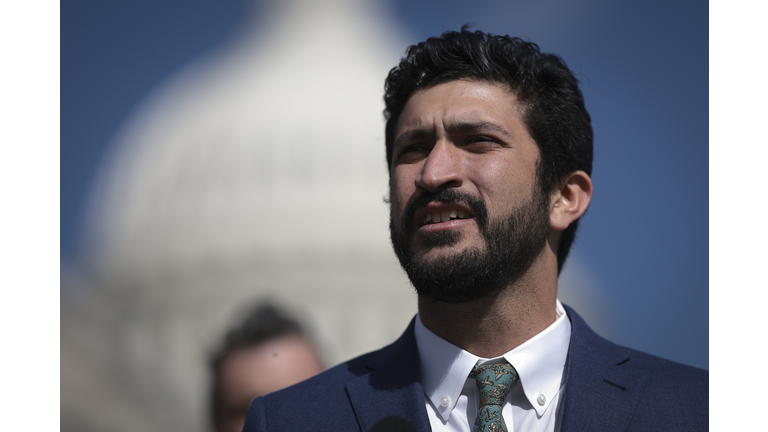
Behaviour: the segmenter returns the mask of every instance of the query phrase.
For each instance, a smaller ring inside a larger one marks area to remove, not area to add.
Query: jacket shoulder
[[[709,371],[679,363],[610,342],[593,332],[578,314],[568,307],[567,312],[572,323],[572,333],[566,391],[566,419],[572,424],[586,421],[587,417],[606,419],[606,424],[611,424],[613,429],[636,431],[693,430],[708,430]],[[588,401],[582,400],[585,394],[591,395]]]
[[[667,383],[666,388],[673,386],[690,388],[703,385],[708,387],[709,371],[669,360],[650,354],[627,348],[627,355],[629,359],[627,363],[628,368],[643,370],[654,378],[652,382]]]
[[[679,426],[683,430],[708,430],[709,394],[709,371],[675,362],[635,350],[630,350],[630,356],[626,364],[629,370],[642,371],[647,377],[632,423],[639,430],[648,430],[652,428],[659,430],[663,427]]]

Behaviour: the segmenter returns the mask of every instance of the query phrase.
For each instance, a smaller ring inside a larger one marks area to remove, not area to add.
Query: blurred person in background
[[[320,357],[314,345],[305,334],[301,325],[272,304],[259,304],[248,314],[243,322],[229,331],[211,361],[212,372],[211,413],[212,426],[216,432],[238,432],[242,430],[249,404],[255,398],[298,383],[319,373],[324,370]]]
[[[521,39],[470,31],[465,27],[410,47],[385,81],[386,152],[390,177],[390,234],[395,253],[418,295],[418,313],[399,340],[380,350],[355,358],[297,386],[252,401],[244,431],[367,431],[371,430],[470,431],[689,431],[708,430],[708,372],[617,345],[596,334],[574,310],[557,300],[558,276],[569,253],[580,217],[586,212],[592,197],[593,130],[576,77],[559,56],[540,52],[538,46]]]

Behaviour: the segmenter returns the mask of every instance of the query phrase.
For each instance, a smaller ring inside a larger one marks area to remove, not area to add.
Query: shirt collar
[[[505,358],[517,370],[523,390],[533,409],[541,416],[557,395],[564,379],[564,373],[571,332],[571,324],[560,301],[556,299],[556,311],[557,317],[554,323],[538,334],[521,345],[499,357],[492,359],[481,358],[453,345],[436,335],[425,327],[417,314],[415,326],[415,336],[420,359],[422,383],[425,393],[443,420],[447,421],[460,395],[465,382],[474,365]]]

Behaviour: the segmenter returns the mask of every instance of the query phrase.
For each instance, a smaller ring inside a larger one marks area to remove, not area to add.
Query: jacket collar
[[[560,432],[580,430],[600,430],[623,431],[627,429],[646,382],[647,376],[631,368],[631,350],[611,343],[596,334],[572,308],[564,306],[572,324],[572,331],[568,357],[568,370]]]
[[[648,376],[631,368],[631,350],[611,343],[596,334],[573,309],[564,305],[572,325],[571,340],[568,357],[568,370],[560,432],[582,430],[600,430],[623,431],[627,429],[646,382]],[[346,388],[361,431],[367,432],[382,418],[392,415],[400,415],[410,420],[418,430],[427,432],[431,430],[427,414],[419,367],[420,362],[414,334],[414,320],[396,342],[371,356],[365,364],[371,372],[348,381]]]
[[[430,431],[431,429],[426,411],[425,398],[421,382],[419,357],[414,334],[414,319],[396,342],[371,356],[365,364],[372,372],[355,378],[348,382],[346,388],[361,431],[365,432],[371,429],[382,418],[392,415],[403,416],[412,422],[419,431]]]

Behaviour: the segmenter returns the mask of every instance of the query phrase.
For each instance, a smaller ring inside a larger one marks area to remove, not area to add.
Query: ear
[[[551,196],[550,209],[550,220],[549,225],[552,230],[561,231],[565,230],[571,223],[583,215],[586,211],[590,203],[593,191],[593,186],[590,177],[583,171],[579,170],[569,175],[560,188],[554,191]]]

